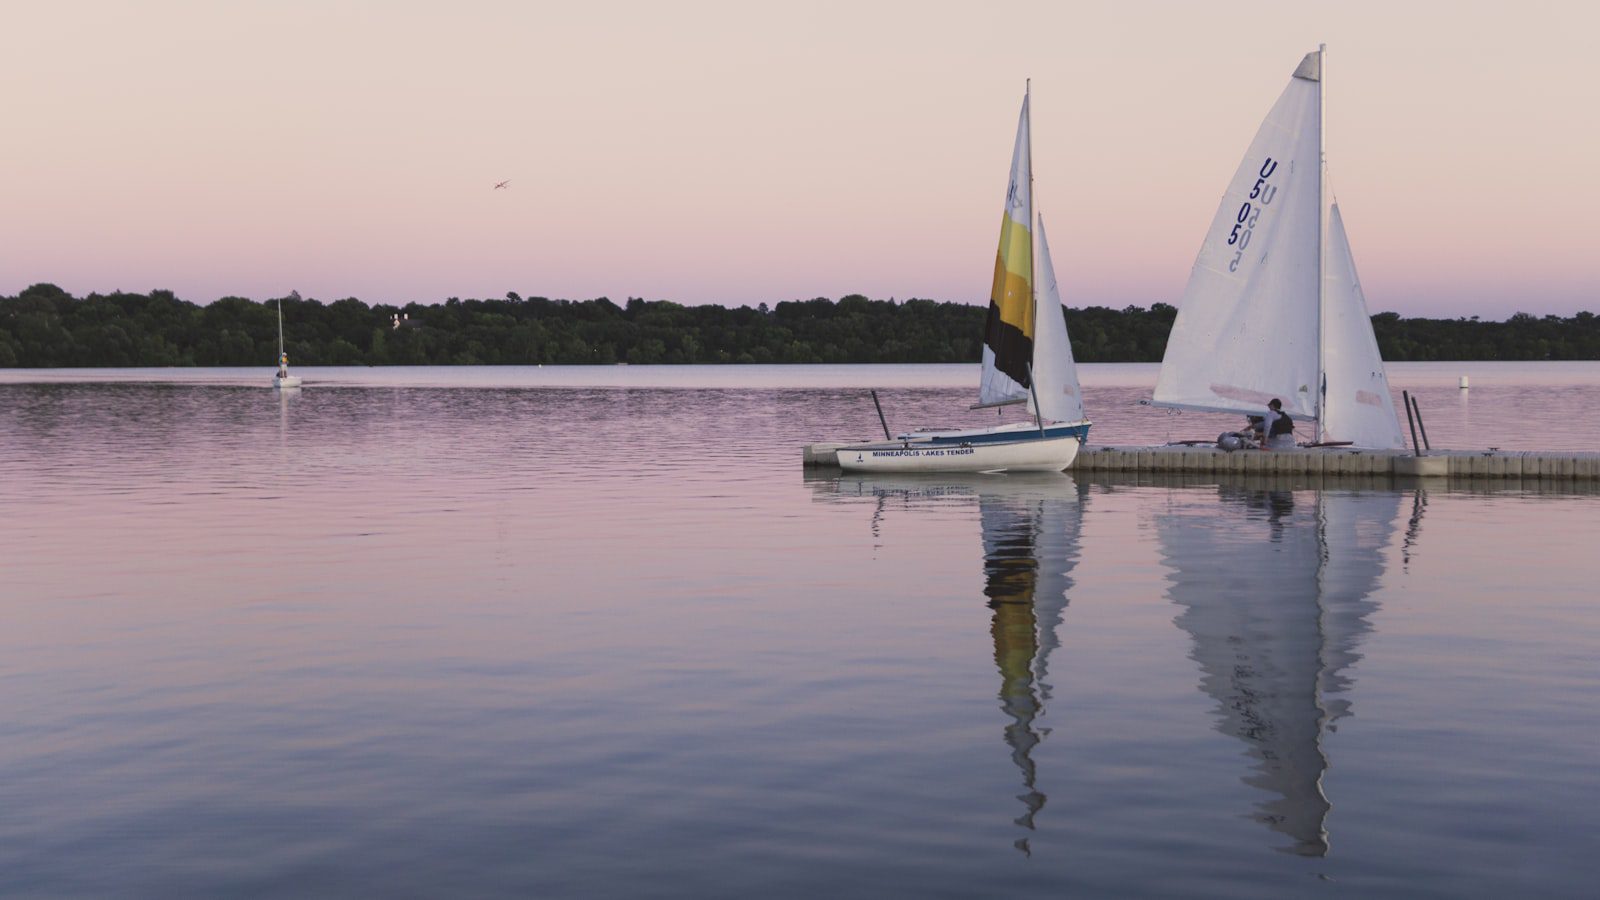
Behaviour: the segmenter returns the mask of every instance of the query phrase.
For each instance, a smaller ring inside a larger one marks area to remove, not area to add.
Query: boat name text
[[[877,450],[871,451],[871,455],[875,458],[886,457],[930,457],[970,455],[974,453],[973,448],[934,449],[924,450],[911,449]]]

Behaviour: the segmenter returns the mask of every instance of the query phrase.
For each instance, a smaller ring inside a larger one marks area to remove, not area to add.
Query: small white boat
[[[282,309],[282,298],[278,298],[278,326],[279,348],[278,369],[273,378],[273,384],[275,388],[299,388],[302,384],[302,379],[298,376],[290,375],[288,371],[288,361],[284,343]]]
[[[1161,407],[1263,416],[1274,397],[1293,420],[1315,423],[1314,444],[1338,443],[1376,449],[1406,448],[1339,209],[1328,183],[1323,122],[1324,47],[1306,55],[1262,124],[1228,186],[1194,264],[1166,348],[1152,403]]]
[[[893,440],[840,447],[836,454],[840,467],[849,471],[918,472],[1059,471],[1072,465],[1091,425],[1084,417],[1079,385],[1042,218],[1038,216],[1040,279],[1035,279],[1029,99],[1025,96],[1017,133],[985,333],[978,409],[1025,403],[1036,420],[982,428],[921,430],[902,434]]]
[[[1070,467],[1075,460],[1082,443],[1077,435],[1040,438],[1036,431],[1034,436],[1005,440],[987,440],[976,443],[957,440],[885,442],[842,447],[837,450],[838,464],[843,470],[894,473],[972,472],[1058,472]]]

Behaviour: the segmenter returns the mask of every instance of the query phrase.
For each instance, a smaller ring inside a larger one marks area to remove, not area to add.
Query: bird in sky
[[[497,190],[506,188],[509,184],[509,180],[505,180],[495,184],[493,189]]]

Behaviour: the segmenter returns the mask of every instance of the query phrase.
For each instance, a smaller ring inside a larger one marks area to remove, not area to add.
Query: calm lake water
[[[308,386],[282,395],[265,386],[271,370],[0,371],[0,894],[60,896],[1107,896],[1593,896],[1600,869],[1600,558],[1594,551],[1600,487],[1580,484],[1417,488],[1380,481],[1186,481],[1155,485],[1105,475],[867,478],[801,471],[802,442],[879,432],[866,387],[879,387],[891,427],[969,421],[974,366],[299,370]],[[1593,449],[1600,438],[1600,363],[1391,365],[1390,382],[1418,394],[1434,447]],[[1233,420],[1143,408],[1155,366],[1083,366],[1093,443],[1213,437]]]

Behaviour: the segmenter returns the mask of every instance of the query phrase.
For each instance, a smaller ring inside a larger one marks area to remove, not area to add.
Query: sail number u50
[[[1279,165],[1272,157],[1267,157],[1250,192],[1236,214],[1236,221],[1228,237],[1227,244],[1236,248],[1228,267],[1230,272],[1235,272],[1249,243],[1264,207],[1272,202],[1278,187],[1270,181]]]

